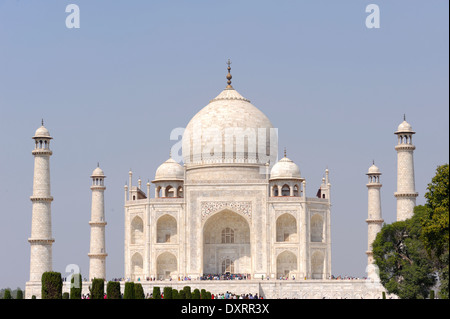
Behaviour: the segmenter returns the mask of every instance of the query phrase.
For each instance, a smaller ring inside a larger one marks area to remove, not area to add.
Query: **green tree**
[[[10,289],[6,289],[4,292],[3,300],[4,299],[13,299],[11,294],[11,290]]]
[[[120,282],[113,281],[109,281],[107,284],[106,292],[107,294],[107,299],[121,299]]]
[[[186,299],[192,299],[191,288],[190,286],[187,286],[183,287],[183,289],[185,292]]]
[[[164,299],[173,299],[172,294],[172,288],[170,287],[164,287],[163,291],[164,297]]]
[[[421,232],[421,237],[430,259],[433,263],[433,267],[437,274],[439,279],[440,285],[438,294],[441,299],[449,299],[449,289],[448,285],[449,269],[449,178],[449,164],[444,164],[436,168],[436,174],[428,185],[426,194],[425,192],[427,213],[421,220],[422,231]]]
[[[62,282],[61,273],[57,272],[43,272],[41,279],[41,293],[42,299],[62,299],[62,288],[63,284]]]
[[[70,295],[70,299],[81,299],[82,291],[82,277],[80,273],[75,273],[71,278]]]
[[[205,289],[201,289],[200,296],[201,294],[201,299],[208,299],[207,296],[206,290]]]
[[[16,299],[23,299],[23,291],[19,288],[17,288],[16,297]]]
[[[125,285],[124,290],[124,294],[123,298],[126,299],[135,299],[135,286],[134,282],[126,282]]]
[[[134,298],[137,299],[145,299],[145,296],[143,288],[141,283],[135,283],[134,286]]]
[[[180,299],[178,290],[176,289],[172,289],[172,299]]]
[[[153,299],[161,299],[161,294],[160,287],[155,287],[157,286],[153,287],[153,295],[152,293]]]
[[[200,293],[199,289],[194,289],[192,296],[192,299],[200,299]]]
[[[426,250],[420,238],[420,219],[426,214],[426,210],[424,206],[416,206],[413,217],[404,221],[399,221],[388,225],[384,225],[374,241],[372,245],[375,262],[379,269],[381,282],[388,292],[396,295],[403,299],[408,299],[427,298],[430,289],[435,282],[435,277],[433,273],[432,266],[427,255]]]
[[[90,299],[104,299],[104,279],[100,278],[95,278],[92,280],[92,284],[90,288],[89,287],[90,293]]]

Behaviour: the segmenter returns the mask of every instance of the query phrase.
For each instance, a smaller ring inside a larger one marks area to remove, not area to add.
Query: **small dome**
[[[367,174],[381,174],[379,168],[373,164],[369,169]]]
[[[154,181],[175,180],[184,180],[184,169],[181,165],[171,158],[169,158],[169,159],[159,166],[157,170],[156,169],[155,177]]]
[[[104,177],[104,173],[102,169],[100,167],[96,167],[98,168],[95,168],[92,174],[92,176],[100,176]]]
[[[38,128],[35,133],[34,138],[41,138],[39,137],[51,138],[49,131],[43,126],[42,126]]]
[[[412,127],[405,119],[398,127],[396,134],[397,133],[408,133],[406,132],[414,133],[412,129]]]
[[[284,157],[274,165],[271,170],[270,179],[284,179],[297,178],[295,179],[301,178],[300,172],[299,168],[293,161],[286,157]]]

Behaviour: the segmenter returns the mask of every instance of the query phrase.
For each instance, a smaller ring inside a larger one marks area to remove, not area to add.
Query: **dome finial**
[[[284,157],[286,157],[286,146],[284,149]]]
[[[404,117],[404,121],[406,121],[406,115],[405,113],[403,119]]]
[[[44,121],[42,117],[41,121],[41,125],[44,126]]]
[[[231,62],[229,58],[227,62],[228,68],[227,66],[228,73],[226,77],[228,81],[227,82],[228,85],[227,85],[226,89],[233,89],[233,87],[231,85],[231,81],[232,77],[230,72],[231,68],[231,66],[230,68]]]

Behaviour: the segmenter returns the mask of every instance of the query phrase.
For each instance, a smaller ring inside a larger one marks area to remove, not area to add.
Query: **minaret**
[[[95,278],[102,278],[106,280],[106,267],[105,260],[107,255],[105,249],[105,227],[106,225],[104,207],[104,191],[106,188],[104,185],[105,176],[99,166],[93,172],[91,176],[92,180],[92,186],[90,187],[92,191],[91,220],[89,223],[91,227],[90,252],[88,255],[90,259],[89,278],[91,280]]]
[[[397,130],[395,133],[398,137],[398,143],[395,147],[397,154],[397,190],[394,194],[397,199],[397,221],[401,221],[410,218],[413,214],[416,203],[416,198],[418,194],[415,190],[414,165],[413,154],[415,147],[412,143],[412,135],[415,134],[410,124],[406,122],[405,116],[404,121],[399,125]]]
[[[34,157],[33,193],[30,198],[32,203],[32,213],[31,236],[28,240],[31,246],[30,259],[30,283],[37,282],[40,284],[43,272],[52,271],[52,245],[54,241],[52,237],[51,216],[51,203],[53,200],[50,190],[50,157],[52,153],[49,146],[52,138],[42,122],[42,126],[37,129],[33,138],[35,142],[35,147],[32,153]]]
[[[384,221],[382,218],[381,201],[380,188],[381,190],[382,185],[380,182],[380,177],[381,173],[378,168],[374,163],[369,169],[367,174],[368,176],[368,182],[366,185],[368,189],[368,217],[366,221],[368,225],[368,249],[366,253],[368,257],[368,267],[369,277],[371,277],[371,271],[370,267],[373,263],[373,259],[372,244],[381,228]]]

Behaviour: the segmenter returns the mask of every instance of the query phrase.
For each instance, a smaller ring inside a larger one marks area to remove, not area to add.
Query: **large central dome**
[[[268,162],[274,163],[277,157],[277,133],[270,121],[265,115],[232,87],[230,84],[215,98],[195,115],[188,124],[183,135],[182,149],[184,164],[231,163],[245,163],[264,164]]]

